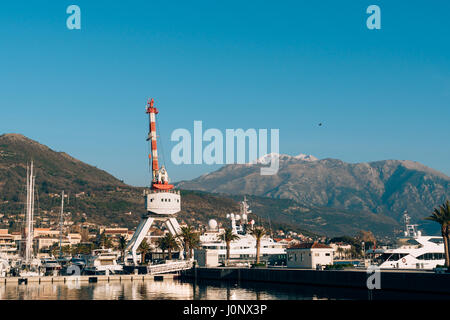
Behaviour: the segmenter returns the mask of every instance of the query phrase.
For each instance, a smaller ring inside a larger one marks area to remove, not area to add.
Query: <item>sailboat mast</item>
[[[59,248],[59,253],[60,259],[62,256],[62,235],[63,223],[63,219],[64,201],[64,191],[63,189],[61,196],[61,204],[60,221],[60,231]]]
[[[35,200],[35,177],[33,171],[33,164],[32,162],[31,173],[31,189],[30,187],[31,194],[31,209],[30,218],[31,216],[30,223],[30,259],[34,258],[33,257],[33,248],[34,228],[34,220]]]
[[[34,200],[34,184],[33,165],[32,161],[30,167],[27,166],[27,208],[26,229],[27,233],[26,234],[26,238],[25,259],[28,264],[32,257],[33,232],[33,222]]]
[[[28,262],[29,260],[29,241],[30,225],[29,227],[30,221],[30,192],[30,168],[27,164],[26,189],[27,187],[26,196],[27,194],[26,203],[26,213],[25,234],[25,261]]]

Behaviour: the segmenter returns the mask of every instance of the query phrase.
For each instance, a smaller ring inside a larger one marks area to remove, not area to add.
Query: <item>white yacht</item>
[[[443,238],[438,236],[423,236],[420,231],[417,230],[417,226],[409,223],[410,219],[405,211],[404,217],[405,225],[406,225],[405,236],[406,244],[394,249],[379,249],[369,250],[366,252],[381,269],[415,269],[432,270],[438,265],[444,265],[445,261]]]
[[[0,255],[0,277],[6,277],[6,276],[10,271],[10,265],[8,260],[6,256]]]
[[[19,266],[19,276],[23,277],[44,276],[44,272],[42,268],[41,260],[36,258],[34,258],[30,261],[22,261],[20,265]]]
[[[58,274],[62,268],[61,264],[54,258],[45,258],[41,260],[41,268],[43,269],[44,275],[51,275],[55,276],[58,275]]]
[[[240,214],[236,215],[232,213],[226,216],[231,220],[232,232],[240,238],[230,243],[230,263],[236,265],[248,265],[256,260],[256,239],[250,234],[250,230],[254,227],[255,221],[249,220],[248,216],[251,212],[247,203],[246,198],[240,204]],[[208,229],[204,234],[200,236],[201,248],[211,250],[217,250],[219,262],[223,263],[226,258],[226,244],[223,238],[224,229],[219,229],[216,221],[212,219],[208,224]],[[273,265],[281,265],[285,263],[286,257],[286,245],[276,242],[268,236],[261,238],[260,249],[260,260]]]
[[[117,263],[118,258],[119,254],[115,252],[111,249],[96,249],[91,256],[86,256],[86,263],[84,271],[88,274],[107,274],[105,275],[112,274],[121,273],[123,270],[123,266]]]

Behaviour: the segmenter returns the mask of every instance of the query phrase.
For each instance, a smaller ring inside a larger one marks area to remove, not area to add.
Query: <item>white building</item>
[[[308,268],[310,269],[317,268],[318,265],[323,266],[333,264],[333,251],[334,249],[327,245],[315,242],[313,243],[303,243],[292,246],[286,249],[287,255],[287,268]]]
[[[350,251],[351,250],[351,246],[352,245],[340,242],[338,243],[331,243],[330,245],[334,250],[334,257],[337,259],[342,259],[346,257],[346,252]]]
[[[194,258],[197,262],[200,267],[218,267],[219,265],[219,252],[218,250],[198,249],[194,251]]]

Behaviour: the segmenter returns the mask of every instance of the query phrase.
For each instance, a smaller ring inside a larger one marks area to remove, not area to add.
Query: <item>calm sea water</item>
[[[377,290],[370,296],[367,290],[279,284],[255,283],[229,283],[209,281],[185,282],[178,280],[166,279],[162,281],[122,281],[91,283],[84,282],[78,283],[31,283],[27,285],[7,284],[0,285],[0,300],[7,300],[109,300],[113,299],[138,300],[265,300],[316,300],[327,299],[364,300],[371,299],[375,300],[408,299],[450,299],[449,295],[407,293],[397,292],[386,292]]]

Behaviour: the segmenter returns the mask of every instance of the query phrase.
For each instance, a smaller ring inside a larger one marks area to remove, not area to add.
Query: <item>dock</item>
[[[100,282],[141,281],[162,281],[166,279],[173,279],[178,277],[178,274],[160,274],[156,275],[140,274],[122,274],[118,275],[92,275],[70,276],[40,276],[18,277],[0,277],[0,285],[11,284],[18,284],[39,283],[57,283],[80,282],[84,282],[93,283]]]
[[[244,268],[222,267],[212,268],[200,267],[184,271],[180,274],[182,278],[204,280],[229,281],[238,282],[243,281],[273,283],[283,283],[332,287],[352,288],[367,289],[367,282],[369,275],[366,270],[351,269],[347,270],[322,270],[302,269],[280,268]],[[436,293],[450,295],[450,273],[440,274],[424,271],[380,270],[380,289],[396,291],[413,292]]]

